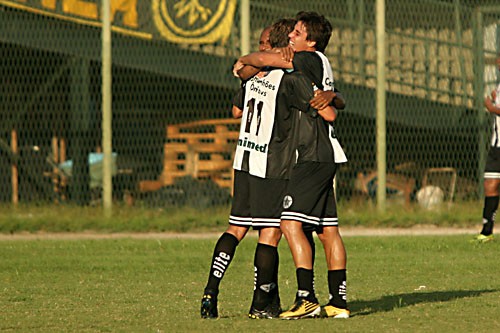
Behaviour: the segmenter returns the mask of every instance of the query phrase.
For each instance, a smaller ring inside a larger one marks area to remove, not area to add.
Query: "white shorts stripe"
[[[258,228],[267,227],[274,227],[279,228],[281,219],[277,218],[259,218],[243,217],[239,217],[230,215],[229,220],[229,224],[238,226],[247,227],[260,227]]]
[[[282,221],[278,218],[252,218],[252,226],[255,227],[275,227],[279,228],[280,226],[280,221]]]
[[[281,220],[288,220],[297,221],[303,223],[311,224],[317,226],[338,226],[338,218],[334,217],[326,217],[320,218],[312,216],[307,215],[302,213],[288,211],[284,211],[281,216]]]
[[[246,227],[251,227],[252,225],[252,221],[251,217],[239,217],[231,215],[229,217],[229,224]]]
[[[283,211],[280,219],[285,220],[308,221],[311,221],[308,223],[319,224],[320,218],[306,215],[306,214],[296,212],[288,211]]]
[[[252,227],[260,227],[258,228],[267,227],[274,227],[278,228],[280,227],[280,223],[279,221],[277,222],[254,222],[252,223]]]

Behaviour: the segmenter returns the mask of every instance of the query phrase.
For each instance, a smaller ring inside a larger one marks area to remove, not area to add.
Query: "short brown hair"
[[[296,20],[292,18],[284,18],[275,22],[271,27],[269,38],[270,44],[273,48],[278,47],[286,47],[289,43],[289,39],[288,35],[292,32],[296,23]]]
[[[305,27],[307,31],[307,40],[316,42],[315,47],[317,51],[324,52],[329,42],[332,32],[332,25],[324,16],[319,14],[315,12],[309,12],[301,11],[296,16],[296,20],[302,22]]]

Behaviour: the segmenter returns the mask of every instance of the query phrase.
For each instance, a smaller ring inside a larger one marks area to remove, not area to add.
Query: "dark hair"
[[[269,38],[270,44],[272,48],[279,47],[286,47],[289,43],[289,39],[288,35],[292,32],[296,23],[296,20],[292,18],[284,18],[275,22],[271,27]]]
[[[296,21],[302,21],[307,31],[307,40],[316,42],[315,47],[317,51],[324,52],[329,42],[332,32],[332,25],[324,16],[319,14],[315,12],[308,12],[302,11],[296,14]]]

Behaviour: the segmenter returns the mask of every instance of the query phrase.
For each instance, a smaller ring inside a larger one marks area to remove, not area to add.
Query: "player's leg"
[[[313,269],[313,288],[315,292],[315,283],[314,268],[316,248],[314,239],[314,235],[313,235],[316,229],[316,226],[312,225],[304,225],[303,223],[303,230],[306,237],[311,247],[311,261]]]
[[[326,195],[325,189],[332,184],[330,180],[335,171],[335,165],[312,162],[297,164],[294,168],[290,182],[288,192],[284,202],[284,211],[282,215],[282,230],[288,243],[295,263],[298,289],[295,302],[291,309],[283,313],[279,318],[288,319],[294,319],[319,316],[320,308],[314,290],[314,278],[312,249],[310,241],[303,230],[303,224],[318,225],[321,211],[317,206],[323,207]]]
[[[231,262],[236,251],[236,248],[239,243],[244,237],[249,229],[246,227],[230,225],[226,231],[219,238],[214,248],[212,259],[212,263],[208,280],[205,290],[205,293],[219,294],[219,286],[224,274]]]
[[[296,268],[302,268],[312,270],[313,266],[312,261],[312,250],[311,245],[308,238],[304,232],[302,227],[302,223],[297,221],[289,220],[283,220],[281,223],[281,229],[287,240],[289,247],[291,251],[294,262]]]
[[[484,191],[485,195],[483,211],[483,226],[480,234],[485,236],[489,236],[493,234],[493,230],[495,217],[499,202],[499,192],[500,178],[485,178],[484,183]]]
[[[327,264],[328,274],[329,301],[327,305],[323,306],[323,315],[328,317],[339,318],[347,318],[351,315],[347,307],[347,288],[346,267],[347,259],[345,247],[339,231],[338,225],[337,208],[335,194],[333,186],[333,181],[335,174],[333,174],[331,179],[332,185],[325,188],[325,194],[323,204],[323,209],[319,224],[323,227],[317,229],[318,237],[323,245]]]
[[[280,315],[280,319],[296,319],[319,316],[320,312],[320,306],[315,294],[314,283],[314,274],[312,260],[312,249],[308,238],[303,230],[301,222],[290,220],[282,220],[282,230],[289,245],[295,265],[296,269],[297,291],[295,301],[291,308]]]
[[[315,255],[315,245],[314,236],[313,234],[315,230],[315,228],[314,226],[306,225],[304,226],[303,224],[303,230],[306,237],[311,247],[311,251],[312,255],[311,254],[312,260],[312,265],[314,269]]]
[[[217,297],[219,293],[219,287],[224,275],[232,260],[236,251],[236,247],[246,234],[248,230],[248,227],[235,226],[231,225],[219,238],[215,246],[212,258],[209,276],[204,291],[201,303],[201,318],[218,318]]]
[[[349,310],[347,308],[347,299],[346,254],[345,247],[337,226],[332,226],[328,227],[323,227],[322,232],[318,232],[318,236],[324,247],[328,270],[329,303],[323,307],[324,316],[338,318],[348,318],[350,314]]]
[[[297,294],[312,301],[316,300],[314,288],[314,279],[312,253],[312,250],[310,242],[303,230],[302,223],[297,221],[289,220],[283,220],[281,223],[281,229],[287,240],[294,262],[296,269],[296,273],[298,288]]]
[[[287,185],[287,181],[279,179],[264,179],[257,177],[250,177],[250,196],[252,223],[253,227],[259,230],[259,238],[254,257],[254,290],[252,304],[249,313],[249,317],[254,319],[259,318],[275,318],[279,316],[281,309],[278,285],[278,268],[279,264],[278,245],[281,238],[280,221],[282,201]]]
[[[484,175],[484,194],[485,196],[483,210],[483,224],[482,229],[479,235],[477,235],[475,239],[480,242],[487,242],[493,239],[493,230],[495,217],[499,202],[500,169],[500,148],[491,147],[488,153]]]
[[[281,238],[281,232],[279,228],[273,227],[266,227],[259,230],[259,240],[256,249],[254,259],[254,290],[252,304],[249,313],[249,317],[254,319],[261,318],[277,318],[281,312],[281,308],[278,285],[278,276],[279,256],[277,247]]]
[[[243,172],[236,171],[234,179],[234,191],[230,217],[229,220],[230,225],[225,232],[221,235],[216,244],[213,253],[208,279],[201,302],[201,318],[218,318],[217,299],[220,284],[234,256],[237,246],[247,233],[251,225],[250,209],[248,201],[249,193],[248,174]]]
[[[346,254],[345,247],[337,226],[332,226],[328,227],[324,227],[320,233],[318,233],[318,237],[322,243],[324,248],[325,254],[328,270],[342,269],[346,269]]]

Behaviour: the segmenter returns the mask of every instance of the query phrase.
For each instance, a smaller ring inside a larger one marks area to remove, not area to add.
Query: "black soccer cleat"
[[[270,304],[267,306],[262,310],[258,310],[252,306],[250,309],[248,316],[252,319],[272,319],[279,318],[279,316],[281,312],[281,307],[277,307],[272,305],[274,304]]]
[[[280,299],[278,294],[276,294],[273,298],[270,304],[267,305],[263,310],[259,310],[257,309],[253,306],[251,306],[249,313],[249,318],[254,319],[272,319],[279,318],[279,316],[282,311],[282,309],[280,303]]]
[[[201,318],[206,319],[214,319],[218,318],[217,299],[218,298],[214,295],[208,294],[204,294],[202,299],[201,302],[201,308],[200,312],[201,314]]]

